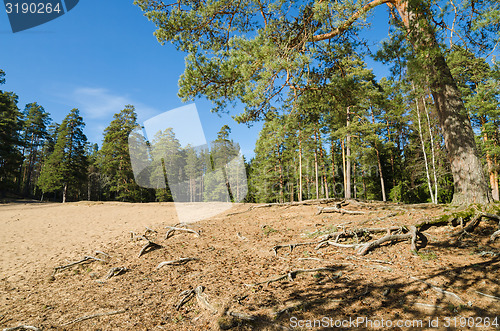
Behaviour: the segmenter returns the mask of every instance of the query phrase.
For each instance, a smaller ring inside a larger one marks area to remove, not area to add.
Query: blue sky
[[[118,112],[127,104],[133,104],[136,108],[140,123],[164,112],[184,105],[177,95],[179,77],[184,69],[184,55],[169,44],[161,46],[153,35],[154,27],[131,1],[115,0],[82,0],[73,10],[54,20],[34,28],[13,34],[3,7],[0,13],[0,68],[6,72],[6,83],[0,89],[15,92],[19,95],[19,108],[24,109],[25,104],[36,101],[50,113],[53,120],[59,123],[72,108],[79,108],[86,124],[85,132],[90,142],[101,144],[103,130],[110,122],[114,113]],[[229,114],[210,114],[211,104],[203,100],[195,100],[207,140],[213,140],[222,125],[227,124],[232,128],[231,138],[240,144],[243,152],[248,159],[253,156],[254,146],[261,124],[257,123],[250,129],[233,121],[231,116],[241,112],[242,108],[230,110]],[[367,33],[380,40],[387,37],[387,8],[377,8],[374,26]],[[379,79],[388,72],[382,65],[369,61],[369,67],[373,67]]]

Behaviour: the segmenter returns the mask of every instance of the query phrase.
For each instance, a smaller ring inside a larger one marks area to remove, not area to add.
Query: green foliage
[[[104,131],[104,138],[102,147],[97,158],[98,166],[102,173],[105,177],[109,194],[108,198],[116,200],[136,202],[143,201],[147,201],[148,195],[147,190],[139,187],[135,182],[129,152],[128,138],[133,129],[138,126],[137,121],[137,117],[134,106],[130,105],[126,105],[124,109],[114,115],[113,120]]]
[[[81,199],[80,192],[84,183],[87,178],[87,170],[88,162],[86,153],[87,139],[83,131],[84,123],[78,109],[72,109],[60,125],[57,132],[57,139],[55,143],[53,152],[47,157],[42,167],[41,173],[36,185],[41,189],[43,193],[63,190],[63,203],[69,197],[75,199]]]

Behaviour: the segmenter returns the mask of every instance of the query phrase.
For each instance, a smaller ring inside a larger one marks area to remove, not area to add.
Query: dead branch
[[[192,229],[186,228],[177,227],[171,226],[167,226],[165,227],[170,229],[166,232],[165,240],[170,238],[174,233],[176,231],[181,231],[193,233],[197,236],[195,237],[200,237],[200,233]]]
[[[438,287],[428,283],[415,277],[409,277],[412,279],[420,282],[435,290],[437,292],[439,292],[445,295],[453,298],[461,302],[464,302],[459,296],[454,293],[442,289]]]
[[[190,261],[198,260],[198,258],[195,258],[190,257],[186,258],[181,258],[176,260],[161,262],[156,268],[157,270],[166,265],[182,265]]]
[[[357,215],[361,215],[366,214],[365,212],[357,211],[353,211],[340,208],[337,206],[333,206],[335,207],[317,207],[318,210],[316,214],[317,215],[324,213],[332,213],[334,212],[344,214]]]
[[[204,287],[200,285],[201,286],[196,287],[194,291],[195,291],[197,299],[199,304],[205,308],[205,309],[210,310],[215,314],[217,313],[217,309],[216,309],[208,302],[207,297],[205,293],[203,293],[204,289]]]
[[[263,208],[273,207],[276,206],[280,207],[281,206],[286,207],[306,205],[310,205],[323,204],[334,202],[338,202],[342,203],[346,200],[334,198],[324,198],[322,199],[316,199],[300,201],[295,202],[277,203],[271,203],[263,204],[255,206],[251,206],[246,210],[238,212],[227,214],[227,216],[231,216],[248,212],[254,209]]]
[[[140,252],[139,251],[138,257],[140,257],[144,254],[145,254],[148,249],[148,252],[164,247],[160,245],[149,240],[147,237],[143,236],[148,242],[146,245],[144,245]]]
[[[85,256],[84,258],[78,261],[70,263],[66,265],[55,267],[54,270],[53,275],[55,275],[57,271],[64,270],[78,264],[81,264],[87,262],[100,261],[106,263],[108,262],[104,260],[96,257],[89,256]]]
[[[495,300],[500,301],[500,297],[498,297],[491,295],[480,292],[476,290],[475,291],[475,292],[481,295]]]
[[[95,318],[99,317],[108,316],[125,313],[127,311],[125,310],[121,310],[117,311],[113,311],[104,313],[100,313],[88,316],[81,317],[63,324],[60,326],[65,326],[79,322]]]
[[[41,329],[33,326],[25,325],[20,325],[20,326],[8,328],[4,328],[3,331],[11,331],[22,330],[26,330],[41,331]]]
[[[269,285],[270,283],[280,281],[284,279],[290,279],[288,280],[292,281],[295,279],[298,274],[315,272],[328,271],[332,272],[336,270],[335,269],[326,267],[326,268],[304,269],[302,269],[291,271],[286,274],[280,276],[276,278],[271,279],[253,284],[244,284],[247,286],[252,287],[257,286],[262,284],[266,284]]]
[[[374,241],[369,242],[360,246],[358,251],[358,255],[365,255],[371,250],[381,245],[386,242],[391,242],[404,240],[412,238],[412,234],[411,233],[407,233],[405,234],[401,234],[387,235]]]

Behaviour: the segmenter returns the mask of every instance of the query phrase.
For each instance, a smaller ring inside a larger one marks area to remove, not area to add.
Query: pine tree
[[[105,178],[106,183],[109,194],[108,199],[115,200],[136,202],[147,200],[148,195],[146,190],[139,187],[135,181],[129,151],[129,135],[138,125],[134,106],[130,105],[126,105],[124,109],[114,115],[112,121],[104,131],[104,138],[102,147],[99,153],[98,160],[99,168]]]
[[[37,184],[43,193],[57,191],[62,189],[62,203],[66,202],[69,197],[73,197],[78,198],[80,190],[87,178],[87,172],[88,160],[86,155],[87,139],[83,131],[85,125],[78,109],[72,109],[60,125],[53,151],[45,161]]]
[[[7,92],[0,90],[0,194],[4,194],[8,190],[13,191],[18,177],[20,165],[22,161],[22,155],[20,150],[22,146],[20,134],[22,127],[22,116],[17,106],[18,99],[17,95],[12,92]],[[0,84],[5,84],[5,75],[4,71],[0,70]]]
[[[45,112],[44,108],[36,103],[27,104],[23,113],[24,117],[24,122],[22,135],[23,145],[23,153],[24,159],[22,173],[23,193],[26,194],[34,195],[35,184],[39,175],[39,167],[42,160],[41,158],[40,151],[48,135],[47,126],[49,125],[50,119],[49,114]]]

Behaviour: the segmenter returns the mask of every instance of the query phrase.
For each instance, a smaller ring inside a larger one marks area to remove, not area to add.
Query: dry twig
[[[481,295],[495,300],[500,301],[500,297],[498,297],[491,295],[480,292],[476,290],[475,291],[475,292]]]

